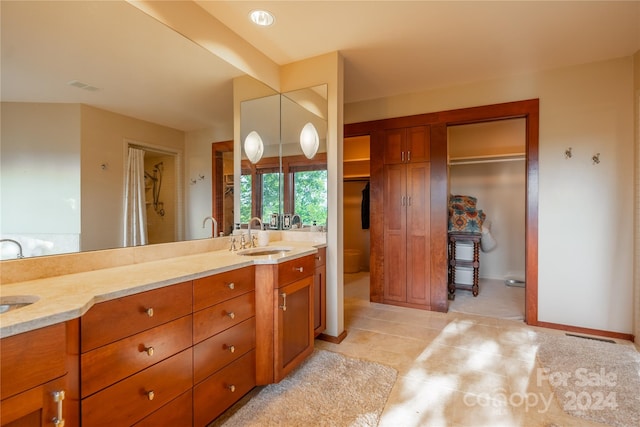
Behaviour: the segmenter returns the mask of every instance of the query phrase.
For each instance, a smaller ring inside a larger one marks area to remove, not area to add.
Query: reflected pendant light
[[[308,122],[303,128],[300,134],[300,145],[305,156],[309,159],[313,158],[317,152],[319,147],[319,136],[317,131],[315,127],[312,123]]]
[[[262,140],[259,134],[255,131],[251,131],[245,139],[244,143],[244,147],[245,153],[249,160],[254,164],[258,162],[261,158],[263,154],[264,149],[264,145]]]

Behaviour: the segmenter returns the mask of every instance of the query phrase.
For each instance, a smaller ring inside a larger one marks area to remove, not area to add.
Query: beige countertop
[[[19,296],[38,296],[38,302],[0,314],[0,338],[14,335],[80,317],[97,303],[227,271],[257,264],[272,264],[287,261],[317,252],[317,248],[327,245],[310,242],[298,241],[276,241],[265,247],[286,247],[289,251],[272,255],[244,256],[225,250],[221,250],[115,267],[7,284],[0,286],[0,297],[5,298]]]

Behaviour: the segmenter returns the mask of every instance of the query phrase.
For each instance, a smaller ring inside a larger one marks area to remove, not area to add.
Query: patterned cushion
[[[465,195],[450,195],[449,200],[449,221],[448,230],[454,232],[476,232],[478,233],[482,231],[482,225],[486,216],[483,211],[476,208],[477,198]]]
[[[478,233],[482,231],[482,224],[486,216],[482,210],[471,209],[463,210],[458,210],[453,208],[449,208],[449,221],[448,230],[454,232],[474,232]]]

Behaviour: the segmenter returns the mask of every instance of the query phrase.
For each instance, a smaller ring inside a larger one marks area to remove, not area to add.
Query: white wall
[[[525,161],[474,164],[450,166],[450,193],[455,194],[470,195],[478,199],[477,207],[486,214],[486,220],[491,221],[491,233],[496,242],[495,248],[488,252],[480,251],[480,263],[479,274],[481,278],[499,279],[503,280],[508,276],[515,276],[524,280],[525,264]]]
[[[538,321],[626,333],[632,333],[633,269],[633,210],[631,206],[633,199],[633,63],[631,57],[617,59],[516,77],[345,105],[345,122],[349,123],[534,98],[540,98],[539,197],[539,246]],[[574,156],[569,163],[563,158],[566,147],[573,147]],[[601,164],[592,166],[590,157],[596,153],[601,153]]]
[[[74,104],[7,103],[2,103],[1,110],[1,192],[1,210],[0,237],[16,239],[22,244],[25,256],[33,256],[77,251],[79,244],[81,210],[80,205],[80,105]],[[4,254],[7,245],[3,243],[2,248]]]
[[[185,178],[186,231],[184,239],[189,240],[211,237],[212,230],[209,222],[206,229],[201,228],[204,218],[213,214],[212,199],[212,143],[233,140],[233,126],[230,122],[225,129],[205,129],[198,131],[194,131],[186,133]],[[215,218],[218,222],[218,230],[222,231],[221,218]],[[204,178],[200,179],[201,174]]]

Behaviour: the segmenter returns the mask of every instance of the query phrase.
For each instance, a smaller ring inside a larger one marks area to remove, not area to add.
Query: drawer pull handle
[[[154,400],[155,394],[153,390],[146,392],[146,394],[149,401],[150,401]]]
[[[318,261],[321,261],[322,257],[321,259],[321,256],[317,256],[314,258]]]
[[[145,347],[143,351],[149,356],[153,356],[154,352],[154,349],[151,345],[150,347]]]
[[[233,312],[229,312],[226,314],[230,319],[234,319],[235,317],[235,313]]]
[[[231,353],[235,353],[235,346],[233,345],[229,345],[231,346],[227,346],[228,351]]]
[[[304,267],[294,267],[294,270],[299,272],[302,273],[304,269],[302,268]]]
[[[230,290],[234,290],[235,289],[235,285],[234,282],[232,282],[227,285]]]
[[[228,385],[228,389],[233,393],[234,393],[236,389],[235,385],[230,385],[229,387]]]
[[[53,401],[57,403],[57,414],[52,420],[55,427],[64,427],[65,423],[63,416],[63,401],[65,398],[65,391],[53,391]]]
[[[283,305],[279,306],[283,311],[285,311],[287,310],[286,301],[287,294],[285,293],[281,293],[281,297],[283,298]]]
[[[149,317],[153,317],[154,315],[154,309],[152,308],[147,308],[149,309],[145,309],[147,310],[145,311],[148,316]]]

